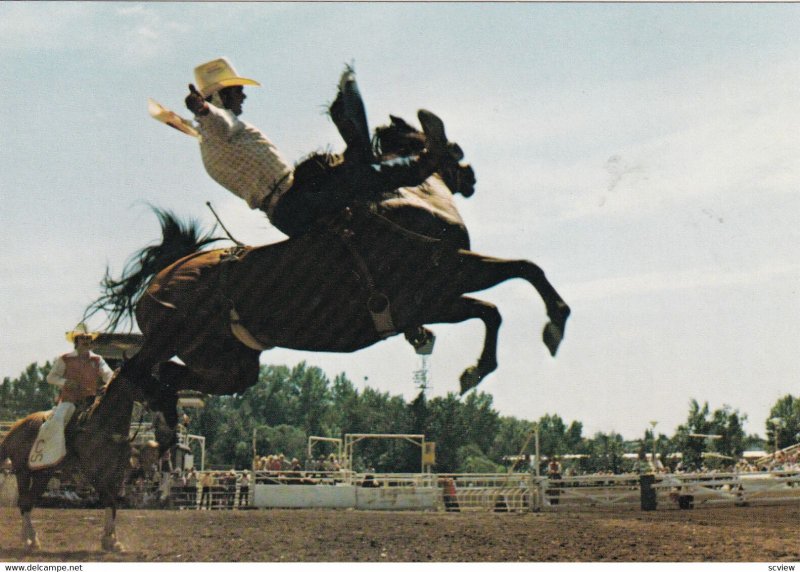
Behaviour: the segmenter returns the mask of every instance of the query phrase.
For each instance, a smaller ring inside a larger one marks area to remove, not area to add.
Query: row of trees
[[[474,391],[461,400],[455,394],[429,399],[422,393],[410,402],[369,387],[359,391],[343,373],[331,380],[318,368],[302,363],[296,367],[262,366],[259,383],[240,395],[208,397],[203,409],[189,411],[189,432],[206,436],[208,466],[250,468],[254,433],[258,455],[283,453],[287,457],[305,458],[308,436],[342,437],[346,433],[424,434],[427,440],[436,442],[436,472],[481,472],[503,470],[507,457],[533,452],[533,430],[538,426],[541,455],[548,457],[572,454],[587,455],[580,462],[580,470],[620,472],[625,469],[624,453],[650,454],[654,445],[660,454],[682,453],[685,466],[692,468],[701,466],[703,451],[737,459],[744,450],[764,447],[765,441],[756,435],[746,435],[742,427],[747,416],[727,406],[711,411],[708,405],[691,400],[687,420],[671,437],[649,430],[639,439],[625,441],[618,433],[584,436],[582,423],[575,421],[568,424],[557,414],[543,416],[535,422],[501,415],[494,409],[491,395]],[[16,379],[5,378],[0,386],[0,420],[10,420],[51,407],[57,392],[45,380],[51,364],[32,364]],[[365,440],[357,445],[357,468],[394,472],[417,472],[420,466],[420,448],[404,441]],[[779,449],[796,442],[800,426],[800,399],[787,395],[772,406],[767,431],[767,450],[776,443]],[[331,452],[326,443],[320,443],[314,455]],[[712,441],[697,435],[719,435]]]

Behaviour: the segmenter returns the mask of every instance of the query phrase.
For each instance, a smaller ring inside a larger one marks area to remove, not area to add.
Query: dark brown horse
[[[76,413],[67,428],[67,456],[59,465],[46,469],[32,471],[27,467],[30,452],[47,412],[32,413],[14,424],[0,445],[0,464],[7,458],[11,460],[18,487],[18,506],[23,520],[22,539],[25,549],[32,550],[39,548],[40,543],[31,521],[31,511],[46,489],[48,482],[56,471],[72,473],[80,472],[95,489],[105,510],[105,518],[101,543],[102,550],[121,552],[123,548],[116,536],[116,516],[117,498],[129,467],[130,447],[128,438],[134,400],[142,401],[141,390],[118,374],[107,385],[103,394],[81,415]]]
[[[453,201],[451,188],[472,195],[473,172],[454,164],[415,188],[402,189],[386,194],[376,204],[356,206],[294,238],[259,248],[246,247],[195,252],[195,244],[207,244],[211,238],[161,212],[163,244],[142,250],[121,280],[106,279],[107,292],[91,309],[108,311],[115,325],[123,314],[133,312],[145,339],[142,349],[122,367],[124,375],[139,382],[148,393],[160,395],[161,408],[171,426],[176,421],[175,391],[196,390],[212,394],[229,394],[243,391],[257,382],[260,352],[272,347],[331,352],[354,352],[401,332],[412,341],[425,324],[458,323],[476,317],[484,322],[486,330],[483,350],[476,364],[466,369],[460,379],[462,395],[497,368],[496,349],[501,317],[495,305],[464,295],[483,290],[515,277],[528,281],[543,299],[549,320],[542,338],[553,356],[560,344],[570,310],[538,266],[527,260],[505,260],[469,252],[469,235]]]
[[[466,369],[461,377],[461,393],[470,390],[497,367],[496,348],[501,316],[494,305],[464,295],[483,290],[515,277],[528,281],[542,297],[549,320],[542,337],[552,356],[556,354],[570,310],[537,266],[528,260],[503,260],[452,247],[446,241],[431,239],[406,230],[378,214],[357,211],[332,224],[299,237],[267,246],[202,251],[182,258],[157,274],[136,304],[136,319],[145,339],[142,349],[122,367],[123,375],[166,393],[190,389],[212,394],[231,394],[243,391],[257,382],[260,352],[274,346],[307,351],[354,352],[395,334],[411,331],[424,324],[457,323],[473,318],[482,319],[486,328],[484,348],[476,364]],[[162,408],[172,424],[175,419],[174,402]],[[170,360],[177,355],[184,364]]]

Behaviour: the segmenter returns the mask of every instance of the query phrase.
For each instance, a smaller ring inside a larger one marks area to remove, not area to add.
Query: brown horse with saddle
[[[28,462],[32,447],[49,412],[33,413],[15,423],[0,445],[0,463],[10,458],[17,482],[18,496],[17,504],[23,520],[22,539],[24,549],[29,551],[40,548],[40,541],[31,519],[32,509],[45,491],[48,483],[56,472],[63,474],[81,474],[94,488],[105,511],[101,548],[108,551],[122,551],[123,547],[116,535],[116,517],[118,498],[128,470],[131,453],[129,434],[134,401],[142,402],[146,399],[140,387],[133,383],[131,379],[117,374],[88,408],[73,417],[66,430],[67,456],[56,465],[34,471],[29,468]]]

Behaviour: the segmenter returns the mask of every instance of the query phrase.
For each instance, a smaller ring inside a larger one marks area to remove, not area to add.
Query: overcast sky
[[[457,198],[477,252],[536,261],[574,310],[558,357],[551,358],[539,337],[546,319],[542,302],[526,282],[512,281],[478,295],[498,305],[504,319],[499,338],[499,369],[481,384],[502,414],[533,420],[547,413],[584,423],[584,434],[616,431],[628,438],[640,437],[654,420],[666,435],[686,420],[690,400],[708,401],[712,409],[728,405],[749,416],[745,431],[764,434],[770,406],[785,394],[800,395],[799,215],[800,211],[800,4],[734,4],[188,3],[0,3],[0,75],[4,82],[0,119],[0,237],[2,253],[0,376],[16,377],[31,362],[43,363],[70,349],[63,337],[96,295],[107,264],[118,275],[131,252],[158,239],[158,226],[148,202],[212,224],[205,202],[210,200],[235,236],[253,245],[281,239],[265,218],[206,176],[195,141],[150,119],[145,108],[148,96],[188,117],[182,102],[195,65],[227,55],[241,75],[261,80],[263,88],[248,88],[243,118],[262,129],[292,162],[315,150],[343,146],[325,113],[344,63],[354,63],[372,126],[386,122],[389,112],[414,120],[419,106],[438,112],[476,170],[479,185],[472,199]],[[354,383],[412,398],[417,392],[411,378],[420,361],[401,337],[353,354],[315,354],[278,350],[262,354],[262,363],[320,365],[331,377],[344,371]],[[482,342],[483,324],[436,325],[437,347],[431,359],[432,397],[458,390],[459,373],[477,360]]]

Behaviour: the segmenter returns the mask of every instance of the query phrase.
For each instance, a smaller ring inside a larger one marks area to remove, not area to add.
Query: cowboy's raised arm
[[[185,100],[187,108],[195,114],[195,119],[205,131],[210,132],[218,137],[225,138],[229,138],[238,130],[242,128],[242,123],[238,120],[234,114],[224,109],[220,109],[214,105],[207,102],[193,84],[189,84],[190,93]]]

